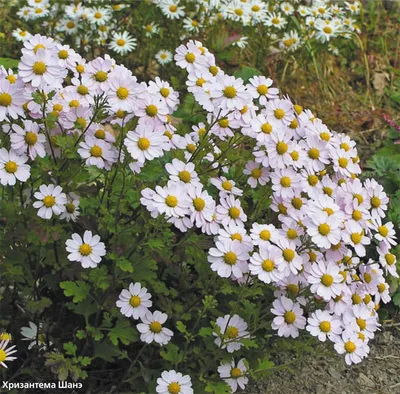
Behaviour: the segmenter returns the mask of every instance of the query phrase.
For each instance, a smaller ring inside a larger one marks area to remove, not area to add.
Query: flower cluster
[[[184,233],[190,231],[212,238],[213,246],[208,250],[209,276],[228,279],[236,286],[274,290],[272,329],[280,336],[297,338],[302,329],[322,341],[330,340],[349,365],[360,362],[369,352],[368,342],[379,328],[377,310],[381,302],[386,303],[390,300],[387,276],[396,276],[396,258],[391,249],[396,245],[393,224],[384,220],[389,200],[381,186],[373,179],[360,180],[361,170],[355,144],[348,136],[332,131],[311,112],[282,95],[269,78],[256,75],[247,82],[229,75],[217,66],[215,57],[199,41],[191,41],[177,48],[174,58],[177,65],[188,72],[187,87],[204,119],[184,134],[172,117],[179,104],[178,94],[169,83],[158,78],[148,83],[138,81],[131,71],[106,56],[87,61],[69,47],[45,36],[35,35],[24,42],[23,55],[16,75],[10,70],[0,69],[0,122],[4,122],[0,153],[0,183],[20,191],[22,207],[35,210],[41,221],[63,222],[73,226],[78,216],[82,198],[61,175],[70,161],[75,160],[95,178],[104,173],[108,189],[104,186],[101,202],[120,172],[136,179],[150,162],[162,158],[165,180],[153,187],[141,187],[141,203],[152,217]],[[211,334],[215,345],[225,355],[218,369],[219,376],[235,391],[248,383],[248,360],[236,356],[253,336],[250,324],[238,313],[223,311],[215,320]],[[122,315],[140,321],[136,326],[142,342],[159,346],[171,345],[174,333],[165,326],[168,314],[150,309],[157,300],[156,293],[150,294],[141,282],[128,280],[115,303]],[[79,262],[83,268],[96,268],[106,254],[107,237],[100,241],[100,236],[86,230],[82,237],[76,232],[66,242],[67,260]],[[157,393],[192,393],[191,377],[172,370],[163,372],[157,382]],[[228,155],[240,148],[244,158],[233,167]],[[10,359],[6,341],[1,343],[0,362]],[[45,169],[36,180],[30,175],[40,164]],[[117,222],[121,196],[112,212]],[[255,190],[262,191],[263,198],[253,199]],[[30,339],[39,335],[34,335],[25,330],[25,337]]]
[[[187,39],[198,33],[222,24],[227,25],[234,24],[243,31],[231,39],[231,44],[243,49],[249,42],[244,28],[250,27],[263,29],[280,50],[294,51],[314,39],[321,44],[329,43],[329,49],[336,53],[338,49],[330,44],[336,38],[348,38],[355,33],[359,33],[356,18],[360,11],[360,2],[345,2],[342,6],[328,0],[313,0],[309,6],[300,5],[297,0],[280,2],[259,0],[245,1],[211,0],[207,1],[197,0],[178,1],[174,0],[154,0],[146,7],[154,6],[159,11],[151,22],[143,18],[142,34],[144,38],[162,41],[163,30],[169,31],[169,24],[174,23],[183,33],[181,39]],[[126,17],[127,5],[120,3],[111,4],[79,3],[72,4],[62,3],[51,4],[50,0],[29,0],[17,12],[18,17],[27,22],[46,19],[50,19],[55,26],[55,30],[60,36],[73,37],[76,46],[87,50],[92,43],[108,48],[118,54],[125,55],[135,49],[137,39],[131,35],[138,35],[128,30],[121,30],[122,21]],[[155,57],[160,64],[169,63],[172,59],[171,52],[166,49],[158,52]],[[20,41],[28,41],[32,34],[19,28],[13,31],[13,36]]]

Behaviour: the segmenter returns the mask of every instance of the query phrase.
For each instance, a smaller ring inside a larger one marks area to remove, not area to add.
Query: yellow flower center
[[[309,175],[308,178],[308,182],[311,186],[315,186],[319,181],[318,177],[315,175]]]
[[[231,251],[224,254],[224,260],[226,264],[231,265],[235,265],[237,262],[237,256],[233,251],[232,253]]]
[[[268,94],[268,87],[265,85],[259,85],[257,88],[257,92],[261,95],[265,95]]]
[[[291,249],[284,249],[283,252],[283,257],[286,262],[290,262],[294,259],[295,255],[295,252]]]
[[[294,240],[295,239],[298,237],[297,231],[294,229],[290,229],[287,231],[287,235],[288,239]]]
[[[165,98],[169,96],[170,95],[170,91],[169,89],[164,87],[165,88],[161,88],[160,90],[160,94]]]
[[[279,108],[275,110],[274,109],[274,114],[275,118],[279,120],[283,118],[285,115],[285,114],[284,110],[283,110]]]
[[[281,141],[276,145],[276,150],[279,155],[282,155],[286,153],[288,149],[288,145],[285,142]]]
[[[46,64],[44,62],[40,61],[36,61],[33,66],[33,70],[34,74],[38,75],[42,75],[46,72],[47,68]]]
[[[161,323],[160,323],[156,321],[155,321],[150,324],[150,331],[154,333],[160,333],[162,331],[162,327]]]
[[[312,263],[316,261],[317,257],[317,254],[313,251],[309,251],[308,254],[310,259],[310,263],[311,261]]]
[[[196,149],[196,145],[192,144],[188,144],[186,147],[186,148],[189,153],[193,153]]]
[[[222,119],[218,121],[219,126],[221,126],[223,128],[227,128],[229,125],[229,120],[227,119]]]
[[[269,230],[265,229],[260,232],[260,238],[265,241],[269,241],[271,237],[271,234]]]
[[[116,94],[119,99],[124,100],[129,96],[129,92],[127,88],[123,87],[121,87],[117,89]]]
[[[68,58],[69,56],[68,51],[66,50],[61,50],[60,52],[59,50],[58,56],[59,58],[64,60]]]
[[[390,253],[389,253],[385,255],[385,259],[388,265],[393,265],[395,263],[396,259],[395,255],[394,255]]]
[[[321,323],[320,321],[319,327],[322,332],[326,333],[330,332],[331,328],[331,323],[328,321],[322,321]]]
[[[9,75],[5,78],[11,83],[9,84],[14,84],[16,81],[16,76],[11,74],[12,75]]]
[[[251,171],[251,176],[256,179],[259,179],[260,178],[262,174],[262,170],[258,168],[256,168]]]
[[[165,200],[166,205],[169,207],[173,208],[177,206],[178,204],[178,200],[175,196],[169,195],[168,195]]]
[[[328,214],[328,216],[332,216],[330,215],[334,214],[334,210],[331,208],[327,207],[322,210]]]
[[[287,188],[291,186],[291,179],[289,177],[285,176],[281,178],[280,182],[281,186]]]
[[[78,64],[76,67],[77,72],[81,74],[82,73],[83,73],[85,69],[83,65]]]
[[[6,93],[0,93],[0,106],[2,106],[7,107],[11,105],[12,101],[12,96],[10,94]]]
[[[318,149],[317,148],[313,148],[308,151],[308,155],[311,159],[316,160],[319,158],[320,153]]]
[[[187,53],[185,57],[185,60],[189,63],[191,64],[194,63],[196,56],[192,53]]]
[[[125,45],[126,41],[123,39],[119,39],[116,41],[117,45],[121,47]]]
[[[296,317],[295,313],[291,311],[286,311],[284,315],[284,319],[287,324],[293,324],[295,322],[296,318]]]
[[[132,307],[138,307],[141,303],[141,298],[139,296],[135,295],[134,295],[130,298],[129,302]]]
[[[345,349],[347,353],[353,353],[356,349],[356,345],[351,341],[347,341],[344,346]]]
[[[66,28],[73,29],[75,27],[75,23],[73,21],[69,21],[70,22],[67,22],[66,26],[68,27]]]
[[[224,190],[231,191],[233,187],[233,186],[231,182],[226,180],[227,181],[222,182],[222,184],[221,185]]]
[[[4,362],[7,358],[6,352],[2,349],[0,349],[0,362]]]
[[[69,104],[69,105],[71,108],[75,108],[79,106],[79,101],[77,100],[71,100]]]
[[[216,66],[210,66],[209,68],[209,72],[214,76],[216,76],[218,74],[219,68]]]
[[[326,236],[330,233],[330,226],[328,224],[324,223],[319,225],[318,230],[321,235]]]
[[[54,199],[56,198],[51,195],[48,195],[44,197],[43,202],[44,205],[49,208],[55,205],[56,200]]]
[[[238,337],[239,333],[239,332],[238,328],[233,326],[229,326],[226,330],[226,331],[224,336],[229,339],[234,339]]]
[[[147,106],[145,112],[146,110],[146,114],[150,117],[154,117],[156,116],[158,112],[158,108],[154,105],[152,104]]]
[[[5,332],[4,332],[0,334],[0,341],[6,340],[11,341],[12,338],[10,334]]]
[[[378,231],[381,236],[386,237],[389,233],[389,231],[387,227],[383,225],[378,227]]]
[[[275,265],[273,261],[269,259],[262,261],[262,267],[264,271],[269,272],[273,271],[273,270],[275,267]]]
[[[105,130],[101,129],[98,129],[94,134],[94,135],[96,138],[104,140],[106,136]]]
[[[348,164],[348,160],[347,159],[342,157],[343,158],[339,158],[338,162],[340,167],[342,168],[346,168]]]
[[[229,210],[229,215],[232,219],[236,219],[240,217],[240,209],[236,207],[231,207]]]
[[[274,17],[271,21],[272,23],[276,25],[280,23],[280,19],[276,17]]]
[[[80,95],[87,95],[89,91],[87,87],[83,85],[79,85],[81,86],[78,86],[77,91]]]
[[[272,125],[268,123],[263,123],[261,127],[261,131],[266,134],[270,134],[272,131]]]
[[[109,75],[105,72],[103,71],[99,71],[94,74],[95,81],[96,80],[98,82],[103,82],[107,80],[108,76]]]
[[[225,97],[231,99],[235,97],[236,97],[237,93],[236,89],[232,86],[227,86],[223,91]]]
[[[354,244],[356,245],[360,243],[362,239],[362,234],[358,233],[352,233],[351,235],[351,239]]]
[[[287,290],[290,295],[295,297],[299,292],[299,290],[300,290],[298,285],[294,284],[288,284],[287,286]]]
[[[180,172],[178,176],[179,176],[179,179],[185,183],[189,183],[191,179],[191,175],[189,171],[184,170]]]
[[[69,203],[68,203],[65,205],[66,209],[67,212],[71,214],[74,213],[75,209],[75,205],[71,202]]]
[[[178,8],[176,5],[171,5],[169,8],[170,11],[172,12],[176,12]]]
[[[377,197],[372,197],[370,201],[372,207],[376,209],[377,207],[378,209],[381,205],[381,200]]]
[[[233,368],[231,371],[231,377],[236,378],[238,378],[242,376],[242,371],[238,368]]]
[[[7,173],[11,173],[11,174],[16,172],[18,168],[17,163],[13,161],[9,161],[5,163],[5,169]]]
[[[35,145],[38,139],[38,137],[36,133],[32,132],[27,132],[25,136],[25,140],[28,145],[31,146]]]
[[[172,394],[179,394],[181,390],[181,386],[176,382],[173,382],[169,384],[168,389],[169,393]],[[172,5],[170,8],[173,7]],[[174,7],[176,7],[175,5]]]
[[[81,117],[80,117],[76,119],[76,121],[78,124],[82,129],[85,128],[87,123],[85,119]]]
[[[362,301],[361,296],[358,294],[353,294],[352,296],[352,300],[353,304],[357,305],[361,303]]]
[[[97,19],[101,19],[102,17],[102,16],[101,12],[96,12],[94,15],[95,18]]]
[[[80,246],[79,251],[81,255],[86,256],[90,255],[92,252],[92,247],[88,244],[84,243]]]
[[[235,233],[231,235],[231,239],[234,240],[242,241],[242,237],[241,234],[237,233]]]
[[[137,144],[140,150],[144,151],[150,148],[150,140],[144,137],[139,138],[139,139]]]
[[[367,325],[366,320],[361,318],[357,318],[356,320],[357,324],[361,330],[365,330]]]
[[[197,198],[193,199],[193,204],[197,212],[198,211],[202,211],[204,209],[205,205],[205,201],[201,198]]]
[[[329,133],[325,132],[321,132],[323,133],[320,133],[320,138],[325,141],[329,141],[330,140],[330,136]]]
[[[333,276],[329,274],[323,274],[321,278],[321,282],[324,286],[329,287],[333,284],[334,280]]]
[[[379,292],[382,293],[386,290],[386,287],[384,283],[380,283],[377,287]]]
[[[353,197],[356,199],[357,199],[358,204],[362,204],[364,200],[363,196],[360,194],[355,193],[354,195],[353,193]]]
[[[331,27],[327,26],[323,28],[323,31],[327,34],[331,34],[332,32],[332,31]]]
[[[90,152],[93,157],[101,157],[102,155],[102,148],[96,145],[95,144],[92,148],[91,146]]]

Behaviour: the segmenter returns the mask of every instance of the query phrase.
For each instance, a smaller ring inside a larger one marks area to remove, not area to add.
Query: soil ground
[[[394,329],[384,330],[378,334],[370,344],[371,350],[368,358],[359,365],[347,366],[342,357],[332,355],[331,357],[310,355],[290,365],[290,371],[286,369],[279,369],[269,378],[261,382],[257,382],[256,386],[246,393],[249,394],[400,394],[400,330],[396,326]],[[286,363],[291,361],[290,355],[283,355],[281,362]]]

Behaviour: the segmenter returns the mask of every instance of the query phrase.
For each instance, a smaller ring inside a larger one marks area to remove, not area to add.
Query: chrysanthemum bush
[[[315,0],[309,3],[296,0],[283,1],[269,0],[234,1],[228,0],[150,0],[142,2],[111,2],[107,0],[64,2],[49,0],[13,0],[7,4],[15,12],[22,24],[11,33],[19,41],[26,41],[36,32],[46,31],[50,34],[56,34],[74,48],[85,51],[109,50],[116,54],[125,55],[134,50],[139,42],[138,52],[147,52],[161,64],[166,64],[172,61],[172,51],[179,40],[200,36],[205,37],[214,36],[216,31],[226,30],[232,33],[227,43],[227,47],[237,46],[242,49],[250,45],[253,49],[257,48],[259,39],[264,40],[263,46],[268,52],[276,51],[293,52],[305,46],[309,49],[323,47],[338,55],[341,44],[355,34],[360,33],[358,17],[360,13],[361,4],[357,1],[339,3],[326,0]]]
[[[0,364],[11,368],[12,379],[62,379],[83,380],[92,391],[123,390],[177,394],[209,392],[226,393],[244,389],[250,379],[262,376],[273,366],[267,354],[274,338],[315,337],[330,344],[349,364],[358,363],[369,354],[369,343],[380,326],[377,312],[380,304],[390,302],[388,279],[396,276],[396,258],[390,249],[396,245],[392,223],[384,221],[389,199],[375,179],[363,179],[354,141],[329,129],[317,116],[281,94],[271,79],[257,75],[246,81],[226,74],[218,66],[213,55],[200,42],[192,41],[178,47],[175,54],[176,74],[186,73],[187,94],[182,85],[180,95],[167,81],[139,82],[131,72],[108,56],[86,62],[71,49],[47,37],[37,35],[25,42],[17,73],[2,69],[0,79],[0,120],[2,124],[0,158],[1,265],[2,333]]]

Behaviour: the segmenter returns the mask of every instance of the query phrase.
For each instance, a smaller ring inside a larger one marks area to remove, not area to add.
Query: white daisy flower
[[[89,135],[85,136],[85,141],[80,142],[78,152],[83,159],[84,159],[87,166],[93,165],[101,169],[111,170],[112,165],[117,161],[118,152],[114,146],[105,141],[97,139]]]
[[[259,280],[265,283],[276,283],[284,278],[284,274],[280,269],[279,271],[280,266],[277,262],[281,255],[280,249],[275,246],[271,245],[266,248],[260,246],[259,253],[255,252],[250,258],[249,269],[252,274],[257,276]]]
[[[105,246],[103,242],[100,242],[100,236],[96,235],[93,235],[91,231],[86,230],[83,236],[83,240],[80,235],[76,233],[72,234],[72,239],[68,239],[66,242],[66,249],[70,254],[67,256],[69,261],[75,261],[81,263],[83,268],[96,268],[101,261],[106,252]]]
[[[246,377],[247,368],[244,362],[244,359],[239,360],[237,364],[235,363],[234,359],[229,363],[223,363],[218,367],[218,371],[220,378],[224,380],[224,382],[230,386],[232,393],[234,393],[237,391],[238,387],[243,390],[248,382],[248,377]]]
[[[226,349],[229,354],[240,349],[244,345],[241,343],[241,339],[247,338],[251,337],[248,331],[247,332],[248,325],[242,318],[235,314],[234,316],[226,315],[222,317],[217,318],[216,323],[220,330],[221,336],[215,332],[213,334],[216,338],[214,342],[216,345],[222,349]]]
[[[169,63],[173,60],[173,56],[171,52],[167,50],[160,50],[155,56],[156,60],[162,65],[168,64]]]
[[[44,145],[46,138],[44,134],[39,134],[40,129],[38,124],[32,121],[26,120],[23,125],[23,128],[17,124],[13,124],[12,128],[14,132],[10,136],[11,146],[14,151],[19,154],[24,154],[28,153],[31,160],[33,160],[38,156],[43,158],[46,154]]]
[[[341,336],[334,340],[335,342],[334,349],[340,354],[345,354],[345,361],[347,365],[356,364],[361,363],[362,359],[366,357],[369,352],[369,347],[366,342],[359,338],[358,334],[354,332],[349,330],[345,330]]]
[[[151,294],[147,292],[147,288],[141,286],[139,282],[134,283],[136,284],[131,283],[128,289],[123,289],[119,295],[119,299],[116,303],[117,307],[119,307],[122,314],[127,317],[131,317],[136,320],[140,319],[146,315],[152,305]]]
[[[242,246],[238,240],[224,239],[216,240],[215,248],[211,248],[208,253],[208,261],[211,265],[211,269],[216,272],[220,277],[227,278],[233,275],[237,278],[241,278],[244,273],[248,271],[248,266],[247,261],[249,258],[248,250]]]
[[[53,214],[58,216],[65,211],[65,205],[67,202],[66,194],[62,192],[61,186],[56,186],[52,184],[46,186],[44,184],[39,187],[39,191],[35,192],[34,196],[38,201],[34,202],[33,205],[34,208],[39,208],[38,212],[38,216],[44,219],[52,219]]]
[[[32,34],[25,30],[20,30],[22,29],[18,28],[14,30],[13,29],[12,36],[18,40],[16,41],[24,42],[28,40],[32,37]]]
[[[17,179],[21,182],[26,182],[30,175],[30,165],[25,164],[29,158],[25,155],[19,155],[12,150],[8,151],[4,148],[0,148],[0,182],[3,186],[8,185],[12,186],[15,185]]]
[[[68,222],[70,221],[75,222],[80,214],[79,207],[79,205],[80,201],[78,196],[74,193],[69,193],[67,196],[67,202],[65,205],[65,211],[60,215],[60,219],[64,219]]]
[[[235,181],[231,180],[229,180],[225,177],[221,176],[223,177],[215,178],[211,178],[211,182],[220,192],[220,197],[224,197],[231,194],[233,195],[240,196],[243,194],[242,190],[235,186]]]
[[[163,371],[160,378],[157,379],[157,383],[156,392],[159,394],[193,394],[191,379],[189,375],[184,375],[174,370],[168,371]]]
[[[318,337],[319,341],[325,342],[327,338],[332,340],[338,336],[340,336],[342,332],[342,327],[341,320],[333,315],[327,311],[323,311],[318,309],[309,316],[307,322],[306,330],[313,336]]]
[[[2,340],[0,343],[0,365],[5,368],[8,368],[5,362],[14,361],[17,357],[11,355],[17,352],[17,349],[15,349],[16,345],[11,346],[7,348],[8,344],[9,344],[9,340]]]
[[[306,325],[306,320],[303,314],[303,309],[301,308],[299,303],[295,303],[290,299],[284,296],[280,298],[276,299],[273,303],[273,307],[270,311],[277,316],[272,320],[272,329],[278,330],[278,336],[298,338],[299,334],[299,329],[304,329]]]
[[[24,93],[22,89],[16,84],[12,84],[6,79],[2,80],[0,77],[0,122],[5,120],[8,116],[16,120],[20,116],[24,116],[23,105],[26,101],[24,97]]]
[[[140,338],[142,342],[150,343],[155,342],[161,345],[166,345],[171,339],[173,335],[173,332],[167,328],[163,326],[167,319],[168,315],[159,311],[151,312],[149,311],[143,316],[141,318],[142,323],[138,323],[136,327],[141,334]]]
[[[111,41],[109,44],[109,48],[114,51],[120,55],[125,55],[135,49],[137,44],[136,43],[136,39],[130,36],[130,34],[126,31],[125,31],[121,33],[114,33]]]
[[[37,325],[33,322],[29,322],[29,327],[21,327],[21,334],[24,338],[21,339],[24,341],[30,341],[28,348],[29,351],[32,348],[37,345],[39,348],[39,350],[47,350],[47,345],[52,346],[52,341],[47,342],[46,334],[42,331],[42,323],[39,324],[39,330]]]
[[[124,143],[133,159],[143,163],[147,160],[152,160],[163,155],[164,151],[168,151],[170,146],[168,137],[164,135],[162,131],[154,131],[145,125],[138,125],[134,131],[129,131],[126,136]]]

